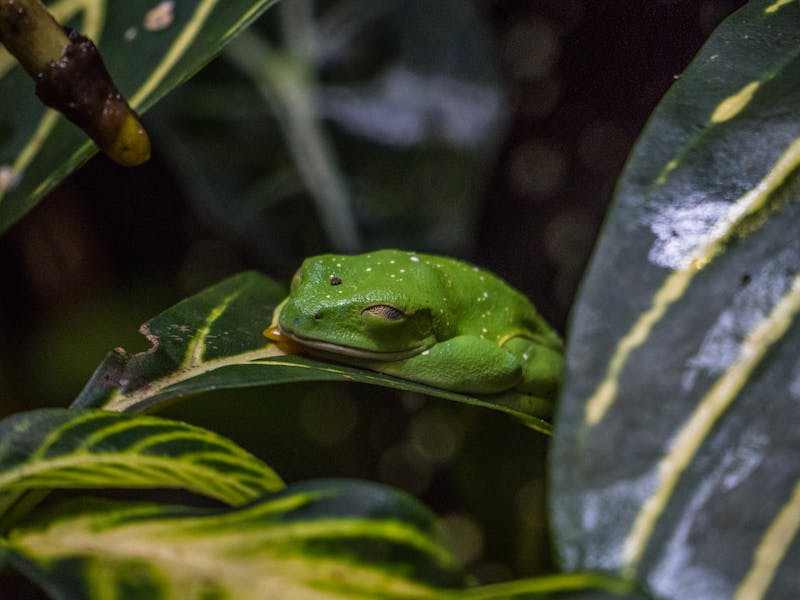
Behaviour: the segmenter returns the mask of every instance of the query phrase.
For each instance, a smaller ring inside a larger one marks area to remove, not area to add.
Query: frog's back
[[[541,317],[529,299],[519,291],[491,272],[459,260],[432,255],[418,255],[420,260],[438,271],[442,286],[446,290],[450,305],[444,308],[455,311],[461,315],[458,335],[475,335],[502,344],[509,339],[519,336],[537,340],[555,349],[560,349],[562,345],[560,338]]]

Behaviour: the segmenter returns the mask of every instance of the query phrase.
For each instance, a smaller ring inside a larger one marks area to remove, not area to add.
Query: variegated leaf
[[[193,598],[226,597],[241,599],[288,598],[404,598],[429,597],[438,588],[461,586],[465,580],[462,572],[447,550],[436,540],[433,516],[410,497],[386,488],[366,483],[325,481],[294,486],[245,507],[232,510],[205,510],[149,504],[94,503],[84,500],[66,505],[62,511],[33,526],[10,533],[11,562],[56,598]]]
[[[657,109],[627,166],[575,312],[569,340],[569,374],[561,405],[553,455],[553,511],[558,552],[567,569],[619,573],[660,598],[748,599],[795,597],[800,563],[800,352],[800,29],[800,2],[781,0],[753,0],[721,26]]]
[[[149,416],[134,416],[98,410],[41,409],[11,416],[0,422],[0,493],[0,506],[14,498],[15,493],[37,489],[76,488],[180,488],[217,499],[232,505],[240,505],[282,488],[283,482],[268,466],[229,440],[210,431],[176,421]]]

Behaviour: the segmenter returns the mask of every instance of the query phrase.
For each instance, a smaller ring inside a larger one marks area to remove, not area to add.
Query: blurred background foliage
[[[595,2],[587,0],[329,0],[284,0],[197,76],[144,117],[156,145],[154,159],[142,168],[126,170],[97,155],[0,240],[0,321],[0,414],[42,406],[66,406],[78,393],[106,352],[116,345],[134,351],[147,348],[137,325],[180,299],[231,273],[252,267],[286,281],[306,254],[393,246],[462,256],[492,269],[528,294],[562,332],[575,291],[626,155],[652,109],[717,24],[744,1],[650,0]],[[166,413],[226,434],[263,458],[289,482],[315,477],[346,476],[386,482],[410,491],[435,509],[455,538],[458,551],[479,578],[488,582],[545,570],[551,567],[544,512],[546,439],[500,414],[365,386],[305,385],[209,394],[178,403]]]

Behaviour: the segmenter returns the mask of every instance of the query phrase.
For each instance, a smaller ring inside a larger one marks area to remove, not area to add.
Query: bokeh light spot
[[[561,188],[567,169],[567,158],[561,150],[552,144],[542,139],[533,138],[520,145],[515,151],[511,157],[509,165],[509,175],[512,188],[516,193],[532,200],[537,200],[555,195]]]
[[[504,37],[504,56],[510,67],[512,75],[515,79],[530,80],[542,78],[548,74],[554,67],[561,53],[559,34],[554,25],[550,22],[542,18],[532,18],[513,25]]]
[[[474,518],[466,513],[451,513],[440,518],[437,523],[443,530],[445,537],[445,542],[462,563],[467,564],[472,562],[479,558],[483,552],[484,542],[482,530]]]

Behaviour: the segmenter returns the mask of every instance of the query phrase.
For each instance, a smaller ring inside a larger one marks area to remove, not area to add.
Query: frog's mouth
[[[427,349],[427,346],[423,345],[404,350],[394,351],[379,351],[339,344],[301,336],[291,331],[281,328],[281,333],[285,335],[305,348],[312,354],[321,356],[325,355],[333,358],[340,357],[387,362],[403,360],[419,354]]]

